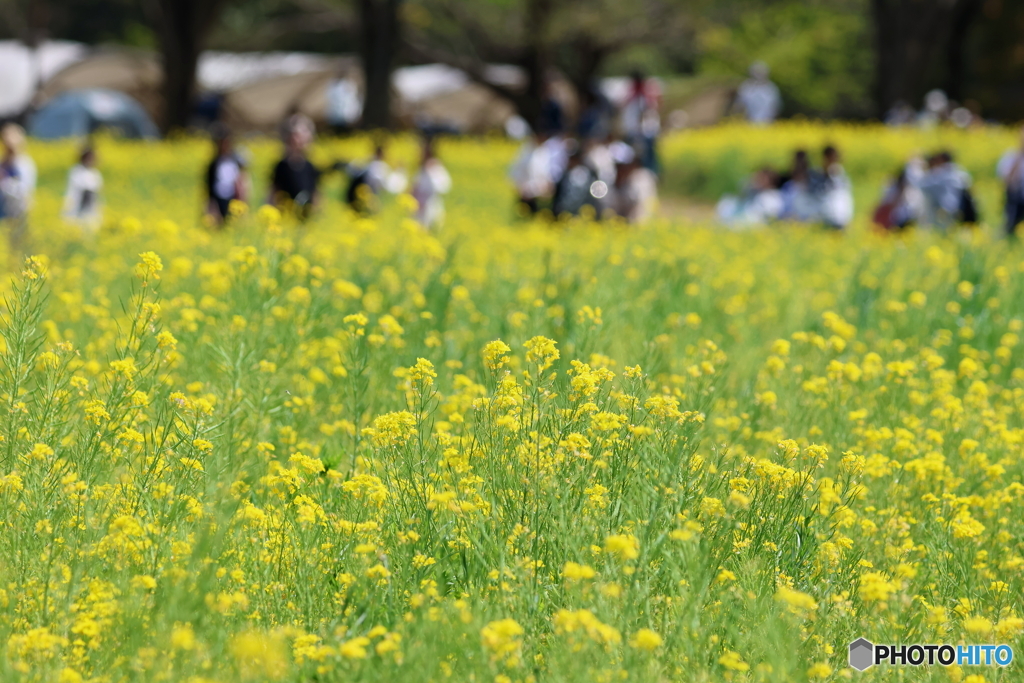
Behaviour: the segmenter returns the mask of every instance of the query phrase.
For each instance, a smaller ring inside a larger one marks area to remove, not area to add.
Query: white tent
[[[501,128],[507,119],[515,113],[512,105],[489,88],[471,80],[465,72],[442,63],[398,68],[392,75],[392,85],[397,97],[393,109],[397,117],[404,125],[441,128],[463,132],[479,133]],[[504,78],[509,79],[508,73],[501,73]]]
[[[33,51],[19,41],[5,40],[0,42],[0,111],[0,117],[16,116],[22,113],[30,104],[38,86],[67,66],[82,58],[87,52],[87,47],[79,43],[68,41],[46,41]]]
[[[339,78],[349,79],[363,91],[362,73],[356,57],[292,52],[234,53],[207,51],[200,56],[196,78],[199,91],[222,94],[225,120],[238,129],[271,132],[288,113],[300,110],[321,124],[326,123],[327,90]],[[489,88],[473,81],[459,69],[439,64],[397,68],[392,77],[394,115],[405,125],[438,127],[467,132],[482,132],[501,128],[514,113],[512,105]],[[47,79],[36,100],[38,106],[71,89],[102,88],[124,92],[139,102],[155,120],[160,117],[162,70],[158,55],[152,52],[119,48],[89,50],[73,43],[74,49],[64,53],[64,59],[48,61]],[[517,66],[491,65],[486,74],[489,81],[512,88],[525,86],[525,74]],[[11,106],[12,113],[19,113],[27,104],[27,100]]]
[[[274,76],[253,81],[227,91],[223,98],[223,114],[225,121],[234,128],[241,130],[259,130],[272,133],[290,113],[302,112],[321,125],[327,122],[328,89],[337,78],[348,78],[359,84],[362,77],[354,59],[328,68]]]
[[[349,69],[355,62],[354,57],[294,52],[270,52],[236,53],[213,51],[206,51],[200,55],[197,72],[199,89],[210,92],[227,92],[265,80],[311,73],[317,73]]]

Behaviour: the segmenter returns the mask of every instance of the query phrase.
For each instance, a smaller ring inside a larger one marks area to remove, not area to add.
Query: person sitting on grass
[[[843,229],[852,221],[854,209],[851,183],[841,163],[840,153],[834,145],[827,145],[823,150],[823,169],[813,175],[813,190],[818,199],[821,219],[826,227],[839,230]]]
[[[879,228],[890,231],[901,231],[920,222],[925,214],[925,199],[920,189],[909,181],[907,169],[903,167],[896,175],[894,179],[886,189],[880,202],[873,215],[873,222]]]
[[[944,231],[957,224],[975,224],[978,219],[977,213],[970,189],[972,182],[971,176],[960,166],[956,164],[951,153],[947,151],[941,151],[928,158],[926,170],[920,170],[920,163],[907,167],[912,173],[910,178],[922,191],[926,199],[926,223],[931,227]]]
[[[372,160],[364,165],[338,164],[336,168],[345,172],[350,177],[345,196],[345,202],[356,212],[362,214],[375,213],[380,207],[379,198],[382,192],[398,194],[404,191],[408,185],[407,175],[401,170],[393,170],[385,159],[383,144],[376,144]]]

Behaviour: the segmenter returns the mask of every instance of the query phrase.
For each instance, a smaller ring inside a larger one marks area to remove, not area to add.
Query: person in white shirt
[[[31,209],[37,182],[37,171],[34,161],[24,150],[26,138],[24,129],[16,124],[8,123],[0,131],[0,141],[7,152],[13,156],[13,161],[22,180],[24,208],[26,212]]]
[[[362,114],[363,102],[357,85],[351,78],[339,78],[328,85],[326,115],[328,124],[335,134],[345,134],[351,132],[354,128]]]
[[[781,109],[781,96],[778,88],[769,78],[770,70],[767,64],[760,60],[751,65],[749,73],[751,77],[742,83],[738,90],[736,103],[743,112],[749,122],[759,125],[766,125],[772,123],[777,117]]]
[[[230,206],[232,201],[247,202],[248,192],[248,183],[247,164],[241,155],[235,150],[231,133],[227,128],[219,128],[214,131],[213,139],[216,145],[216,154],[207,167],[205,187],[208,199],[206,213],[217,226],[221,226],[231,217]]]
[[[77,224],[88,234],[96,234],[102,221],[100,194],[103,184],[103,178],[96,166],[97,160],[95,150],[91,147],[87,147],[80,153],[79,162],[69,171],[63,214],[66,219]]]
[[[585,141],[583,145],[584,153],[584,162],[595,171],[599,179],[609,187],[614,184],[616,173],[616,162],[609,146],[611,138],[606,141],[602,141],[594,139]]]
[[[423,160],[421,168],[413,180],[411,194],[417,201],[418,206],[415,216],[416,220],[424,227],[428,229],[436,229],[444,219],[444,205],[442,196],[450,191],[452,184],[451,177],[445,167],[435,156],[432,143],[428,140],[424,145]]]
[[[823,149],[823,166],[819,181],[820,203],[821,217],[826,226],[835,229],[843,229],[852,221],[854,212],[852,185],[841,163],[840,154],[836,147],[829,145]]]
[[[552,138],[542,133],[533,135],[522,147],[509,172],[510,178],[515,186],[519,202],[529,214],[536,213],[540,208],[540,203],[552,197],[555,185],[561,174],[556,174],[555,147],[547,142]]]
[[[383,144],[378,144],[370,161],[363,165],[338,163],[335,167],[345,171],[349,178],[349,183],[345,195],[346,203],[358,213],[369,214],[380,210],[380,193],[398,194],[405,191],[408,185],[408,180],[404,171],[392,169],[385,159]]]
[[[1005,231],[1008,236],[1014,236],[1017,226],[1024,221],[1024,129],[1022,129],[1020,147],[1009,150],[1000,158],[997,167],[997,174],[1004,184],[1005,188]]]

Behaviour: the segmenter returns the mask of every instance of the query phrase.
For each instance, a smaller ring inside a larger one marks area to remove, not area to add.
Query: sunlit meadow
[[[1024,625],[1024,367],[1024,251],[999,238],[995,159],[1017,139],[1013,130],[897,132],[875,128],[790,124],[767,132],[734,126],[677,134],[662,144],[667,188],[699,194],[735,187],[757,163],[783,162],[795,146],[838,142],[858,185],[859,221],[845,236],[797,225],[739,234],[669,216],[648,225],[526,222],[516,217],[504,173],[516,147],[500,140],[442,140],[439,153],[455,179],[444,228],[429,234],[410,219],[410,197],[389,198],[374,218],[355,217],[340,206],[341,178],[327,178],[322,212],[304,226],[256,203],[220,233],[199,220],[199,187],[210,144],[199,139],[143,144],[99,140],[107,219],[98,237],[86,239],[59,217],[64,175],[75,157],[74,144],[34,144],[41,185],[27,240],[32,259],[6,254],[0,381],[0,680],[13,682],[512,681],[718,681],[891,680],[892,670],[851,671],[846,646],[859,635],[881,641],[1019,644]],[[953,235],[875,236],[863,220],[887,175],[909,154],[950,145],[974,174],[988,227]],[[1017,661],[1009,667],[907,668],[904,680],[1020,681]],[[365,158],[371,142],[360,139],[318,144],[316,161]],[[250,140],[256,197],[261,198],[277,144]],[[412,167],[416,143],[403,137],[388,149],[393,162]]]

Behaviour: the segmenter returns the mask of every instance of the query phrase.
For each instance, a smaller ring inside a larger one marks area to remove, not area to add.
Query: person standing
[[[34,161],[25,151],[26,138],[24,129],[19,125],[12,123],[7,123],[0,131],[0,140],[6,152],[10,154],[21,178],[23,183],[25,206],[26,211],[32,207],[37,180],[37,171]]]
[[[318,188],[321,172],[310,161],[307,156],[307,149],[313,138],[313,124],[307,117],[299,114],[291,117],[286,126],[285,151],[284,157],[274,166],[268,203],[279,208],[290,205],[302,219],[307,218],[319,201]]]
[[[79,155],[79,162],[69,172],[63,212],[65,218],[79,225],[89,235],[97,233],[101,223],[101,207],[100,194],[103,184],[102,174],[98,171],[96,152],[91,146],[86,146]]]
[[[660,131],[660,118],[659,111],[661,92],[657,81],[646,78],[642,72],[634,71],[631,76],[630,93],[622,108],[621,124],[624,140],[639,153],[641,166],[652,171],[657,172],[656,142]]]
[[[208,200],[205,213],[212,218],[216,225],[221,226],[230,216],[230,205],[232,201],[247,202],[248,188],[247,170],[245,160],[235,151],[231,134],[227,128],[215,130],[214,139],[216,146],[216,153],[207,168],[205,181]]]
[[[565,115],[563,106],[556,95],[554,84],[549,77],[544,83],[542,95],[541,107],[537,122],[537,130],[547,136],[557,136],[562,134],[565,129]]]
[[[781,110],[781,97],[778,87],[769,79],[770,69],[764,61],[756,61],[751,66],[749,72],[749,78],[741,84],[737,93],[736,104],[743,112],[749,122],[758,125],[769,125],[777,118]]]
[[[550,139],[545,133],[535,133],[522,147],[509,172],[510,178],[515,186],[519,204],[526,214],[536,214],[541,208],[541,203],[551,197],[557,178],[554,174],[554,164],[552,160],[552,147],[546,143]]]
[[[11,254],[19,252],[22,247],[28,225],[28,217],[36,189],[36,165],[25,151],[25,130],[16,124],[9,123],[0,130],[0,141],[3,145],[3,157],[0,161],[0,218],[7,223],[8,236]]]
[[[353,79],[346,77],[335,79],[328,87],[327,96],[326,118],[332,133],[336,135],[346,135],[352,132],[359,120],[362,113],[363,103],[358,86]]]
[[[3,148],[3,156],[0,162],[0,217],[8,223],[9,236],[12,252],[19,251],[27,226],[27,216],[33,202],[37,175],[35,163],[24,151],[25,141],[25,132],[18,124],[8,123],[0,131],[0,142]]]
[[[432,142],[428,140],[424,142],[422,166],[412,182],[411,194],[417,200],[416,220],[424,227],[428,229],[436,229],[444,219],[444,206],[442,196],[450,191],[452,183],[451,177],[445,167],[435,155]]]
[[[1014,236],[1018,225],[1024,221],[1024,128],[1021,132],[1021,143],[1017,148],[1009,150],[1000,158],[997,167],[997,174],[1004,184],[1005,188],[1005,221],[1004,228],[1008,236]]]

